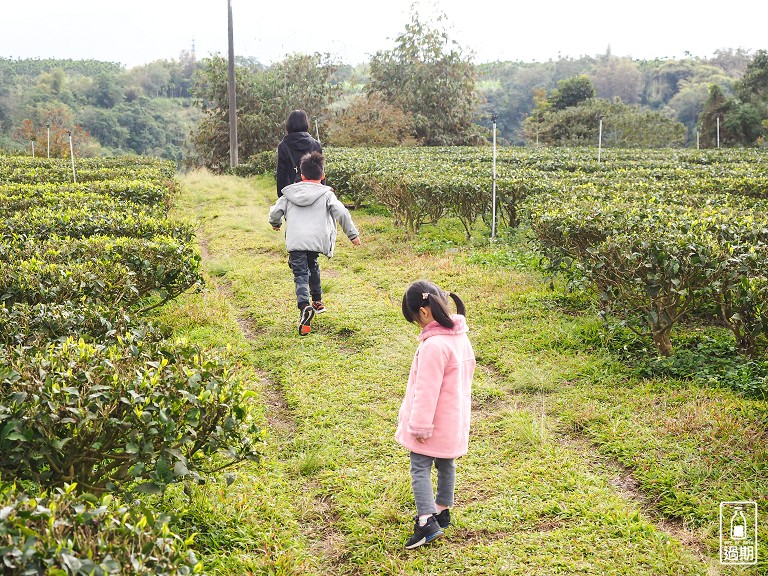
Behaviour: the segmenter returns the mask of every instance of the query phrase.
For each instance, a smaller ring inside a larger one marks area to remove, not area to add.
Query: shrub
[[[154,513],[145,508],[121,504],[110,495],[104,495],[100,498],[87,494],[78,495],[73,484],[34,495],[18,490],[17,485],[0,485],[0,552],[3,564],[3,573],[7,576],[35,574],[47,574],[53,576],[101,576],[109,574],[124,574],[141,575],[160,574],[181,576],[199,572],[201,567],[190,547],[192,541],[185,541],[169,529],[169,516]]]
[[[209,457],[222,452],[233,462],[259,457],[255,447],[259,431],[247,416],[244,400],[248,397],[227,367],[215,358],[205,358],[193,349],[155,340],[152,334],[135,333],[118,339],[114,345],[92,344],[70,338],[39,351],[20,348],[0,349],[0,473],[6,477],[31,480],[45,487],[74,483],[94,493],[134,486],[141,492],[159,492],[168,484],[188,477],[208,473]]]

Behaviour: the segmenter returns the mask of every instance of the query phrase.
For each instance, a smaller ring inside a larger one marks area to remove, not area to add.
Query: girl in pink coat
[[[404,545],[410,550],[438,538],[450,523],[450,508],[454,501],[455,473],[455,459],[467,453],[471,405],[471,385],[476,363],[472,347],[468,338],[464,304],[456,294],[446,293],[431,282],[421,280],[410,285],[405,293],[402,302],[402,311],[406,320],[418,324],[422,329],[418,338],[420,342],[411,367],[405,395],[399,413],[399,422],[396,434],[397,441],[410,451],[410,465],[411,480],[417,512],[413,534]],[[433,463],[437,471],[437,495],[433,492],[431,474]],[[446,296],[450,296],[456,306],[457,314],[450,314]]]

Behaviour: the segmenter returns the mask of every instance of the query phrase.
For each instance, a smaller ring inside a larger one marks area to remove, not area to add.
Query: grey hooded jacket
[[[283,195],[278,200],[270,209],[269,218],[270,225],[279,228],[284,217],[286,222],[286,248],[289,252],[302,250],[322,253],[329,257],[333,255],[337,233],[337,221],[350,240],[357,238],[359,234],[346,207],[339,201],[330,187],[314,182],[302,181],[285,187],[282,191]]]

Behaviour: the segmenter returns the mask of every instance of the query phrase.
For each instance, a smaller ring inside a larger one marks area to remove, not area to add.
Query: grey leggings
[[[455,475],[456,466],[454,459],[442,459],[410,452],[410,465],[411,482],[418,516],[436,513],[436,503],[446,507],[451,507],[454,503]],[[432,485],[431,472],[433,461],[437,472],[437,494],[435,498]]]

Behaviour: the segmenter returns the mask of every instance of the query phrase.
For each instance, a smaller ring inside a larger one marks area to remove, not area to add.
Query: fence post
[[[497,116],[493,113],[492,117],[493,135],[493,161],[492,184],[492,227],[491,240],[495,240],[496,228],[496,189],[497,181],[496,183],[497,175],[496,164],[497,160],[496,125]]]
[[[76,183],[76,178],[75,165],[73,147],[72,132],[68,130],[69,144],[70,148],[71,162],[73,178],[73,183]]]
[[[598,163],[600,162],[601,158],[602,136],[603,116],[602,113],[599,117],[599,131],[598,152]]]

